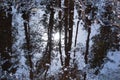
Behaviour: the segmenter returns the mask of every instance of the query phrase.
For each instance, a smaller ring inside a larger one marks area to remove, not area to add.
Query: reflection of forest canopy
[[[37,1],[31,0],[15,0],[13,1],[10,0],[6,1],[0,1],[0,62],[0,78],[2,75],[2,80],[6,80],[10,78],[7,76],[11,73],[13,76],[20,67],[25,68],[20,63],[20,58],[23,57],[26,59],[25,64],[29,73],[29,76],[30,80],[38,80],[36,79],[45,80],[66,80],[73,79],[80,80],[78,79],[87,80],[87,71],[81,70],[79,70],[79,67],[76,61],[76,56],[75,55],[78,54],[85,53],[81,55],[84,56],[85,65],[90,64],[90,68],[94,69],[97,68],[95,72],[96,76],[98,74],[100,70],[104,65],[105,61],[104,61],[109,51],[119,51],[120,47],[118,34],[120,34],[119,18],[117,17],[119,16],[118,9],[115,9],[115,3],[116,0],[112,1],[114,2],[114,4],[108,4],[109,0],[107,1],[105,0],[106,5],[102,6],[103,10],[99,11],[99,3],[103,1],[104,0],[100,0],[97,2],[93,0],[59,0],[40,0],[42,1],[35,0]],[[85,45],[85,51],[81,52],[73,50],[74,54],[74,59],[72,61],[71,53],[72,55],[72,49],[73,45],[76,49],[77,44],[79,41],[80,37],[78,37],[79,27],[81,27],[81,25],[79,25],[81,20],[84,22],[83,27],[87,34],[87,38],[84,47]],[[32,22],[31,18],[36,15],[36,13],[39,8],[43,11],[44,11],[44,14],[40,17],[39,21],[36,21],[37,24],[40,24],[40,29],[43,25],[46,35],[48,36],[44,36],[40,31],[35,30],[37,31],[32,30],[37,26],[33,24],[31,27],[30,19]],[[52,63],[56,58],[56,54],[61,56],[60,57],[60,65],[62,66],[57,74],[53,75],[49,72],[50,68],[53,66]],[[91,38],[92,28],[91,28],[94,23],[100,24],[99,33],[100,34],[96,34]],[[14,21],[14,17],[18,15],[22,15],[20,16],[23,22],[19,23],[12,22]],[[23,28],[22,35],[24,39],[23,38],[23,43],[19,40],[20,32],[19,34],[20,29],[16,27],[19,27]],[[59,38],[57,42],[54,41],[54,35],[57,31],[59,34]],[[42,55],[41,57],[37,59],[34,56],[38,53]],[[26,74],[25,76],[21,72],[22,76],[21,80],[22,79],[26,78]],[[75,23],[74,21],[76,17],[77,14],[78,21]],[[91,39],[94,44],[90,45],[90,43]],[[75,35],[73,35],[74,31],[73,29],[76,29]],[[43,36],[47,38],[47,40],[42,39]],[[89,60],[89,55],[93,55],[92,56],[91,58]],[[19,26],[19,24],[22,24],[22,26]],[[18,42],[20,44],[14,44]],[[14,48],[13,45],[17,45]],[[36,62],[33,62],[35,58]],[[65,53],[65,56],[62,55]],[[64,45],[62,44],[64,41]],[[55,49],[56,47],[57,45],[57,49]],[[61,37],[64,36],[64,38]],[[15,9],[16,11],[13,10]]]

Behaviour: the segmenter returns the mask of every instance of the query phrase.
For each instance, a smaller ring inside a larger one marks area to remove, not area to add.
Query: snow
[[[112,56],[108,56],[115,59],[115,58],[117,59],[113,61],[115,61],[115,63],[109,62],[106,63],[103,68],[100,72],[101,73],[97,75],[97,76],[92,74],[88,74],[88,80],[104,80],[102,79],[109,80],[120,80],[120,75],[119,77],[120,73],[120,66],[119,68],[120,63],[120,59],[118,58],[120,56],[120,52],[118,55],[118,53],[116,54],[114,51],[115,54]],[[115,56],[119,56],[117,57]],[[118,62],[119,62],[119,63],[118,64]],[[91,73],[92,73],[92,72],[91,71]],[[93,77],[92,78],[92,76],[93,76]]]
[[[51,64],[49,69],[47,73],[50,75],[48,76],[58,74],[59,73],[61,68],[62,68],[60,60],[60,54],[58,53],[56,57],[51,61]]]
[[[50,66],[50,64],[46,63],[46,66]]]
[[[97,22],[93,22],[95,23],[91,25],[91,29],[90,38],[90,44],[89,42],[91,48],[93,43],[92,41],[92,39],[91,41],[92,37],[100,33],[99,30],[100,26],[101,28],[100,24],[97,23]]]
[[[67,68],[64,68],[64,71],[67,71]]]
[[[33,15],[32,14],[30,20],[29,24],[31,28],[34,33],[36,32],[38,35],[34,38],[37,39],[41,38],[41,35],[38,34],[40,34],[44,35],[42,37],[42,39],[46,41],[47,39],[47,34],[42,23],[41,22],[42,18],[43,20],[43,16],[45,12],[41,9],[37,9],[36,13]]]
[[[59,35],[58,31],[57,33],[53,34],[53,37],[55,41],[58,41],[60,36]]]
[[[70,12],[74,12],[74,19],[73,32],[72,45],[72,49],[69,51],[70,55],[70,67],[73,63],[73,59],[77,63],[78,69],[84,72],[87,72],[87,80],[104,80],[102,79],[108,80],[117,79],[115,80],[120,80],[120,76],[119,78],[120,72],[120,51],[114,51],[116,52],[109,51],[106,58],[110,60],[106,62],[100,72],[101,73],[97,75],[91,74],[96,70],[89,69],[89,65],[87,64],[85,64],[84,58],[84,54],[86,47],[86,42],[88,33],[84,28],[84,22],[81,20],[79,20],[79,16],[77,12],[76,8],[73,9],[75,10]],[[24,25],[24,21],[22,17],[22,14],[18,12],[17,11],[16,7],[12,6],[12,11],[13,17],[12,19],[13,33],[12,33],[15,38],[12,48],[18,56],[17,58],[19,62],[16,66],[18,66],[17,70],[15,76],[16,74],[17,79],[25,78],[25,76],[27,80],[29,80],[29,68],[27,64],[26,65],[26,60],[27,60],[25,56],[26,54],[23,48],[23,46],[25,43],[25,36]],[[40,8],[32,8],[31,11],[30,19],[29,24],[31,30],[31,35],[33,43],[31,43],[35,45],[35,49],[31,52],[33,55],[33,59],[32,60],[34,65],[33,65],[35,68],[37,60],[40,60],[43,55],[43,51],[44,51],[47,44],[48,37],[47,35],[47,31],[41,21],[43,18],[44,20],[43,15],[46,14],[44,10]],[[61,65],[60,54],[60,53],[56,51],[53,51],[54,58],[52,58],[51,63],[46,63],[45,65],[49,67],[48,71],[48,75],[55,75],[61,72],[62,74],[62,70],[60,70],[64,67]],[[100,26],[101,28],[100,24],[97,23],[97,20],[95,20],[93,24],[90,26],[91,30],[90,37],[89,48],[92,48],[93,43],[91,39],[92,39],[92,37],[100,33],[99,30]],[[104,12],[103,6],[105,6],[104,0],[99,0],[99,2],[95,5],[98,6],[98,10],[97,15],[98,21],[100,21],[102,25],[101,16],[102,18],[101,13]],[[62,33],[62,55],[63,61],[66,57],[64,49],[64,37]],[[55,42],[59,41],[59,32],[57,32],[53,34],[53,39]],[[55,20],[58,18],[58,11],[62,11],[62,9],[58,8],[53,8],[56,9],[54,16]],[[79,21],[77,38],[77,42],[76,46],[74,46],[75,42],[76,30],[78,21]],[[64,0],[62,0],[62,4],[62,8],[66,8],[63,4],[64,4]],[[10,60],[13,62],[16,60],[14,58]],[[90,19],[91,19],[91,16],[85,15]],[[58,47],[58,43],[53,46]],[[82,6],[83,10],[85,9],[85,6]],[[120,33],[116,36],[120,37]],[[68,70],[66,69],[68,68],[64,68],[64,71]],[[47,19],[47,24],[49,21],[49,19]],[[47,13],[47,17],[49,18],[49,16]],[[39,2],[39,0],[35,0],[38,2]],[[32,34],[35,33],[35,36],[33,35]],[[59,18],[58,21],[61,21]],[[53,25],[56,26],[56,24]],[[71,30],[71,28],[68,29]],[[13,53],[12,55],[14,55]],[[105,58],[104,60],[106,60]]]
[[[73,59],[74,60],[75,59],[77,63],[78,67],[79,70],[83,70],[83,69],[85,66],[83,53],[84,49],[83,50],[85,43],[86,45],[87,33],[84,29],[83,31],[84,25],[83,27],[83,22],[81,19],[78,26],[79,26],[78,30],[77,39],[77,44],[78,45],[74,46],[75,42],[74,43],[75,39],[77,24],[78,20],[79,22],[77,11],[78,10],[74,9],[74,19],[73,32],[73,36],[72,43],[73,41],[72,46],[72,50],[68,52],[72,53],[70,55],[71,59],[71,63]],[[75,52],[75,58],[74,55],[74,50]]]
[[[109,69],[114,70],[119,69],[120,61],[120,57],[119,59],[120,55],[120,51],[111,52],[113,51],[110,52],[109,51],[107,56],[110,60],[114,60],[112,61],[113,62],[109,61],[106,63],[101,71],[101,73],[103,73],[104,74],[108,72],[107,70]],[[119,72],[119,74],[120,74],[120,73]]]
[[[18,58],[19,62],[19,66],[17,63],[18,67],[17,70],[15,75],[17,76],[15,77],[19,79],[22,75],[28,76],[29,74],[27,73],[29,73],[27,69],[27,65],[25,64],[26,62],[25,54],[23,48],[22,50],[23,45],[25,42],[25,33],[24,35],[25,31],[24,33],[24,27],[23,23],[24,21],[22,17],[22,14],[16,12],[18,11],[16,9],[13,5],[12,8],[12,15],[13,13],[12,23],[13,29],[16,29],[14,30],[13,31],[13,35],[16,34],[15,37],[16,38],[13,46],[12,47],[14,51],[15,49],[15,53],[20,56]]]
[[[116,52],[109,51],[107,55],[107,56],[110,60],[105,63],[103,68],[102,69],[101,71],[100,69],[100,74],[97,75],[91,74],[95,71],[93,70],[89,70],[89,75],[88,73],[87,77],[88,75],[87,80],[120,80],[120,75],[119,77],[120,73],[120,57],[119,59],[120,55],[120,51],[114,51]]]

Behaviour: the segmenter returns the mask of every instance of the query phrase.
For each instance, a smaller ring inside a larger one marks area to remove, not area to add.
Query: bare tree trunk
[[[72,42],[72,38],[73,34],[72,36],[73,32],[73,26],[74,14],[74,0],[71,0],[69,3],[69,42],[68,40],[69,52],[71,49]]]
[[[76,33],[75,38],[75,42],[74,47],[76,47],[77,41],[77,37],[78,33],[79,23],[81,21],[78,21],[77,24]]]
[[[25,35],[26,37],[25,36],[26,40],[27,51],[28,55],[27,55],[30,68],[30,75],[29,75],[31,80],[35,79],[34,78],[33,72],[33,68],[32,57],[31,51],[30,38],[30,33],[29,20],[29,13],[25,12],[24,11],[22,18],[23,16],[23,19],[27,22],[24,22]]]
[[[90,39],[88,38],[90,38],[91,28],[89,26],[88,30],[88,34],[86,43],[86,47],[85,58],[85,62],[87,65],[88,61],[88,57],[87,57],[89,53],[89,43]]]
[[[65,5],[64,12],[64,23],[65,37],[65,42],[64,40],[65,46],[65,55],[66,55],[64,67],[67,68],[68,68],[69,65],[70,53],[68,53],[68,34],[69,24],[68,26],[69,22],[68,23],[69,19],[68,21],[69,13],[69,5],[68,7],[69,3],[69,0],[64,0],[64,7]],[[67,74],[68,76],[68,71],[66,71],[68,70],[64,71],[63,75],[62,80],[67,80],[68,78]],[[64,68],[63,67],[63,69],[64,69]]]
[[[88,33],[86,43],[86,49],[84,57],[85,61],[85,64],[88,64],[88,60],[89,48],[90,37],[91,31],[91,26],[92,22],[90,22],[94,19],[89,19],[87,16],[85,19],[85,27],[88,31]],[[86,6],[85,15],[90,15],[92,17],[90,14],[91,14],[91,11],[93,13],[92,8],[93,10],[92,5],[88,5]],[[85,72],[84,75],[84,80],[86,80],[87,76],[87,72]],[[89,1],[86,1],[86,5],[88,2]],[[96,15],[94,15],[94,16],[95,16]],[[92,14],[92,15],[93,15],[93,14]]]
[[[12,14],[8,13],[7,17],[6,14],[7,14],[6,11],[3,11],[5,10],[1,8],[0,11],[0,58],[3,58],[1,60],[6,62],[4,64],[0,64],[0,66],[1,66],[3,71],[7,71],[9,73],[15,73],[16,70],[12,68],[11,68],[13,64],[12,62],[11,64],[11,60],[12,56],[11,57],[12,53]],[[13,9],[9,8],[8,11],[9,12]]]
[[[53,6],[53,1],[51,1],[51,4],[52,8],[50,8],[50,17],[49,22],[48,33],[48,37],[47,50],[45,51],[47,51],[46,55],[48,55],[47,62],[49,64],[51,64],[51,59],[52,47],[52,43],[53,45],[52,40],[53,29],[54,21],[54,10],[52,4]],[[45,80],[46,80],[47,72],[49,68],[49,67],[48,65],[45,73]]]
[[[77,44],[77,40],[78,32],[79,24],[80,20],[79,22],[78,20],[77,25],[75,37],[75,41],[74,46],[75,48]],[[75,59],[75,55],[76,51],[74,51],[74,57]],[[75,60],[74,58],[73,62],[73,64]]]
[[[69,65],[69,61],[68,57],[70,57],[70,54],[68,52],[68,4],[69,0],[65,0],[64,3],[65,6],[64,17],[65,18],[64,21],[65,35],[65,54],[67,57],[65,59],[65,66],[68,66]]]
[[[64,20],[65,24],[64,22],[65,32],[65,56],[66,54],[65,63],[65,68],[69,69],[67,68],[69,68],[70,59],[70,55],[69,51],[71,50],[72,40],[73,29],[73,25],[74,11],[74,0],[70,0],[69,2],[69,0],[65,0],[64,3],[65,7],[64,16],[65,19]],[[64,73],[63,80],[68,80],[69,78],[69,70],[68,70],[64,71]]]
[[[60,35],[59,40],[59,49],[61,62],[62,67],[63,65],[62,53],[61,48],[61,36],[62,24],[62,20],[61,19],[62,13],[60,9],[58,16],[59,16],[59,27],[58,25],[59,29],[59,37]],[[59,0],[59,8],[61,8],[61,0]]]
[[[49,58],[49,64],[51,62],[51,58],[52,46],[52,38],[53,30],[54,18],[54,10],[55,9],[51,8],[50,18],[49,22],[48,35],[48,46]]]

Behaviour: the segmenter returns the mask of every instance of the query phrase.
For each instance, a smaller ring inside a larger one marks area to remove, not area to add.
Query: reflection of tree
[[[56,58],[53,53],[58,53],[58,50],[59,51],[62,68],[63,72],[60,72],[60,75],[57,75],[57,79],[65,80],[69,80],[70,78],[75,79],[79,79],[84,77],[84,80],[86,80],[88,72],[86,70],[84,74],[84,72],[79,70],[78,71],[79,67],[77,63],[78,59],[77,61],[77,56],[74,59],[75,55],[82,55],[76,51],[76,46],[78,48],[77,44],[78,38],[79,28],[80,19],[84,24],[84,28],[87,32],[87,38],[85,46],[86,46],[84,53],[85,64],[89,64],[90,63],[91,68],[102,67],[108,51],[110,50],[114,51],[115,49],[119,50],[119,43],[118,45],[119,40],[117,36],[119,30],[115,27],[111,26],[112,23],[115,18],[113,20],[113,13],[111,4],[103,6],[105,8],[103,12],[97,14],[97,8],[95,2],[98,5],[97,1],[93,0],[94,1],[88,0],[40,0],[41,2],[41,6],[37,7],[38,4],[34,2],[39,0],[21,0],[16,0],[13,1],[9,0],[7,4],[12,1],[12,5],[18,10],[14,13],[15,16],[18,12],[21,16],[22,13],[23,23],[23,24],[21,19],[21,23],[17,23],[22,25],[23,25],[24,29],[25,33],[20,36],[25,36],[25,42],[22,43],[20,47],[17,47],[21,50],[19,56],[17,54],[17,50],[15,53],[17,57],[22,56],[24,56],[25,57],[28,64],[26,66],[30,73],[29,77],[31,80],[36,79],[46,80],[55,79],[54,76],[48,76],[48,71],[54,66],[50,64],[55,62],[51,60],[53,59],[57,61]],[[11,70],[7,70],[14,64],[9,61],[12,59],[11,52],[13,55],[12,44],[14,45],[13,41],[12,32],[13,32],[14,33],[16,40],[17,38],[20,43],[24,38],[20,39],[16,37],[18,34],[13,31],[12,31],[11,26],[12,28],[11,22],[12,24],[12,16],[9,12],[11,9],[11,7],[8,11],[8,18],[7,16],[5,16],[7,12],[6,12],[2,10],[0,12],[0,47],[0,55],[1,61],[6,61],[5,63],[1,64],[2,66],[3,71],[11,72],[15,72],[16,70],[12,68]],[[101,21],[102,25],[100,29],[100,33],[95,35],[96,36],[92,37],[93,43],[91,48],[89,42],[90,44],[92,26],[90,25],[94,24],[94,20],[99,21]],[[73,15],[75,10],[77,6],[79,21],[75,24],[77,25],[76,29],[75,36],[73,36],[73,28],[74,18],[77,14]],[[59,31],[59,39],[58,43],[54,43],[53,38],[54,32],[56,32]],[[30,17],[35,19],[32,20],[39,20],[35,22],[30,21],[34,24],[30,27],[29,25]],[[73,37],[75,38],[75,44],[73,45],[75,48],[73,51],[71,50],[72,42]],[[40,13],[40,17],[41,19],[36,18],[38,16],[35,12]],[[64,50],[62,50],[62,41],[64,41]],[[89,63],[89,54],[93,55]],[[47,37],[48,40],[45,41],[42,36]],[[36,59],[36,55],[35,54],[39,55],[40,53],[39,60],[38,58]],[[99,69],[96,69],[96,75],[99,71]],[[46,31],[45,34],[47,33],[47,36],[44,36],[44,31]],[[64,36],[64,40],[62,40],[62,33]],[[41,18],[41,13],[45,15]],[[73,64],[71,58],[75,60]],[[33,64],[34,59],[35,59],[37,60]],[[24,48],[22,44],[25,43]],[[100,20],[99,20],[95,18],[100,18]],[[90,48],[92,49],[90,53]],[[40,30],[37,31],[37,29],[40,29]],[[63,55],[64,55],[65,52],[65,58]],[[42,13],[42,11],[44,12],[46,13]],[[74,55],[73,57],[73,53],[74,51]],[[19,27],[17,30],[20,29]],[[57,59],[59,56],[58,54]],[[26,64],[25,62],[22,63]],[[13,22],[14,24],[14,19]],[[17,29],[16,25],[15,26]],[[43,44],[46,43],[48,44]],[[26,54],[23,53],[25,52]]]
[[[49,21],[48,25],[49,23],[48,28],[48,32],[47,30],[48,38],[46,49],[43,55],[42,60],[41,58],[37,65],[37,67],[39,71],[36,72],[41,75],[42,74],[44,74],[44,79],[46,79],[48,70],[51,63],[51,56],[53,48],[52,49],[53,45],[52,39],[53,31],[54,17],[54,8],[53,10],[54,1],[50,1],[47,6],[47,7],[50,12],[50,16]],[[45,71],[45,75],[44,73]],[[41,73],[41,71],[42,71],[42,72]]]
[[[86,46],[85,57],[84,56],[85,60],[86,65],[88,62],[88,57],[87,57],[89,53],[89,46],[90,38],[91,30],[91,26],[93,23],[96,17],[96,13],[97,9],[96,6],[92,5],[92,3],[88,2],[87,6],[86,4],[85,14],[87,15],[84,20],[85,25],[84,26],[88,33],[86,42]]]
[[[47,62],[47,64],[51,64],[51,60],[52,46],[52,41],[53,29],[54,19],[54,15],[53,2],[51,1],[50,7],[52,6],[52,8],[50,8],[50,15],[49,23],[48,30],[48,41],[46,51],[46,55],[48,55]],[[48,68],[47,69],[48,71]]]
[[[86,43],[86,47],[84,59],[85,59],[85,64],[88,64],[88,60],[89,50],[90,46],[89,48],[90,44],[89,46],[90,40],[91,29],[92,23],[93,23],[96,16],[96,9],[97,11],[96,6],[92,5],[92,3],[88,2],[86,6],[85,13],[87,16],[86,15],[84,21],[85,25],[84,26],[88,33]],[[86,80],[87,73],[85,73],[84,76],[84,80]]]
[[[25,34],[26,38],[25,36],[26,42],[26,46],[27,52],[26,50],[27,54],[28,63],[30,67],[30,79],[33,80],[33,69],[32,56],[31,51],[32,53],[31,49],[32,51],[30,40],[30,33],[29,20],[29,13],[25,11],[23,13],[23,17],[22,15],[23,19],[27,22],[24,22],[24,26]]]
[[[60,35],[59,40],[59,49],[61,62],[62,67],[63,65],[62,52],[61,48],[62,48],[61,42],[62,32],[62,11],[60,10],[58,14],[59,20],[59,27],[58,25],[59,29],[59,37]],[[60,9],[61,7],[61,0],[59,0],[59,4],[58,5]]]
[[[3,9],[2,8],[4,7],[0,7],[0,66],[2,69],[2,70],[7,72],[8,73],[15,73],[16,69],[15,66],[13,69],[13,64],[11,60],[12,60],[12,53],[13,55],[12,50],[12,41],[13,43],[12,38],[12,14],[8,13]],[[7,11],[11,11],[11,10],[10,6],[7,10]],[[7,17],[6,15],[7,13]],[[1,75],[1,71],[0,73]]]
[[[64,11],[64,23],[65,37],[65,56],[66,54],[65,62],[65,66],[64,64],[65,69],[68,69],[66,70],[64,72],[63,80],[68,80],[69,78],[69,72],[68,67],[69,69],[70,63],[70,55],[69,51],[71,50],[72,41],[73,27],[73,23],[74,9],[74,0],[70,0],[69,2],[69,0],[65,0],[64,3],[65,8]]]

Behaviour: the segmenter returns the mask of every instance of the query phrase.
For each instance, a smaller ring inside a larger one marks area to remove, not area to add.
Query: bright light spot
[[[58,32],[53,35],[55,41],[58,41],[60,36]]]
[[[42,37],[43,40],[47,41],[48,40],[48,36],[47,33],[44,33]]]

